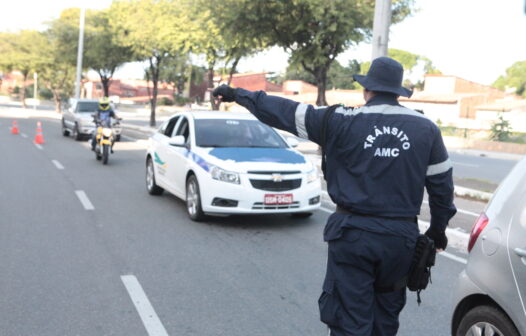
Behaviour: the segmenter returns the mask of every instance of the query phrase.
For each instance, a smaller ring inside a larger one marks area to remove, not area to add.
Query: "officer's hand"
[[[435,247],[439,252],[444,250],[447,246],[448,240],[446,234],[445,236],[445,231],[440,230],[435,228],[431,226],[425,233],[426,237],[427,236],[434,241]]]
[[[231,87],[225,84],[223,84],[213,90],[212,95],[215,97],[219,98],[221,101],[226,102],[231,102],[235,101],[235,90]]]

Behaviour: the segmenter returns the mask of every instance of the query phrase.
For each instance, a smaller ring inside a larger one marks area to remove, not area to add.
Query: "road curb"
[[[493,193],[490,193],[481,191],[474,189],[459,186],[455,185],[454,188],[455,195],[461,197],[466,197],[488,202],[491,198],[493,195]]]

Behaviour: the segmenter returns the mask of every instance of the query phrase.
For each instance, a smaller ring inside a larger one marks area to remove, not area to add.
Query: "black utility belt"
[[[344,208],[338,205],[336,209],[336,212],[341,213],[359,216],[377,218],[382,219],[393,220],[410,222],[414,223],[418,223],[416,215],[415,217],[391,217],[362,213],[358,212]]]

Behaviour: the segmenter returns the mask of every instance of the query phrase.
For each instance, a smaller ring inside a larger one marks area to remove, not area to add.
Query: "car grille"
[[[255,204],[254,202],[252,209],[255,210],[277,210],[292,209],[296,209],[300,207],[300,206],[299,202],[294,202],[290,204],[276,205],[265,205],[264,203],[260,202],[256,202]]]
[[[267,175],[271,175],[275,174],[284,175],[298,174],[302,172],[300,171],[249,171],[246,173],[250,174]]]
[[[301,186],[301,179],[281,180],[283,181],[276,182],[272,180],[266,180],[250,179],[252,186],[257,189],[268,191],[284,191],[296,189]]]

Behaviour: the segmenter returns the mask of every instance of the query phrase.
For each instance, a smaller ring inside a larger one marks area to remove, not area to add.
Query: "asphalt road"
[[[117,143],[107,167],[96,161],[86,142],[77,142],[61,135],[59,121],[42,119],[46,144],[37,147],[32,141],[37,119],[18,119],[21,135],[9,134],[12,118],[0,118],[0,140],[3,155],[0,167],[0,299],[0,335],[109,335],[288,336],[326,335],[326,328],[318,321],[317,302],[325,270],[327,246],[322,240],[322,231],[332,204],[326,199],[321,210],[305,221],[285,216],[245,216],[212,218],[203,223],[194,223],[187,218],[183,202],[168,194],[157,197],[147,195],[144,179],[145,140],[134,141],[127,132],[123,142]],[[408,293],[408,303],[401,316],[400,335],[448,335],[454,283],[463,266],[464,252],[452,248],[447,251],[461,259],[440,256],[433,272],[433,285],[422,294],[423,304],[418,308],[415,293]],[[467,222],[473,223],[475,214],[459,214]],[[470,204],[474,212],[484,205]]]

